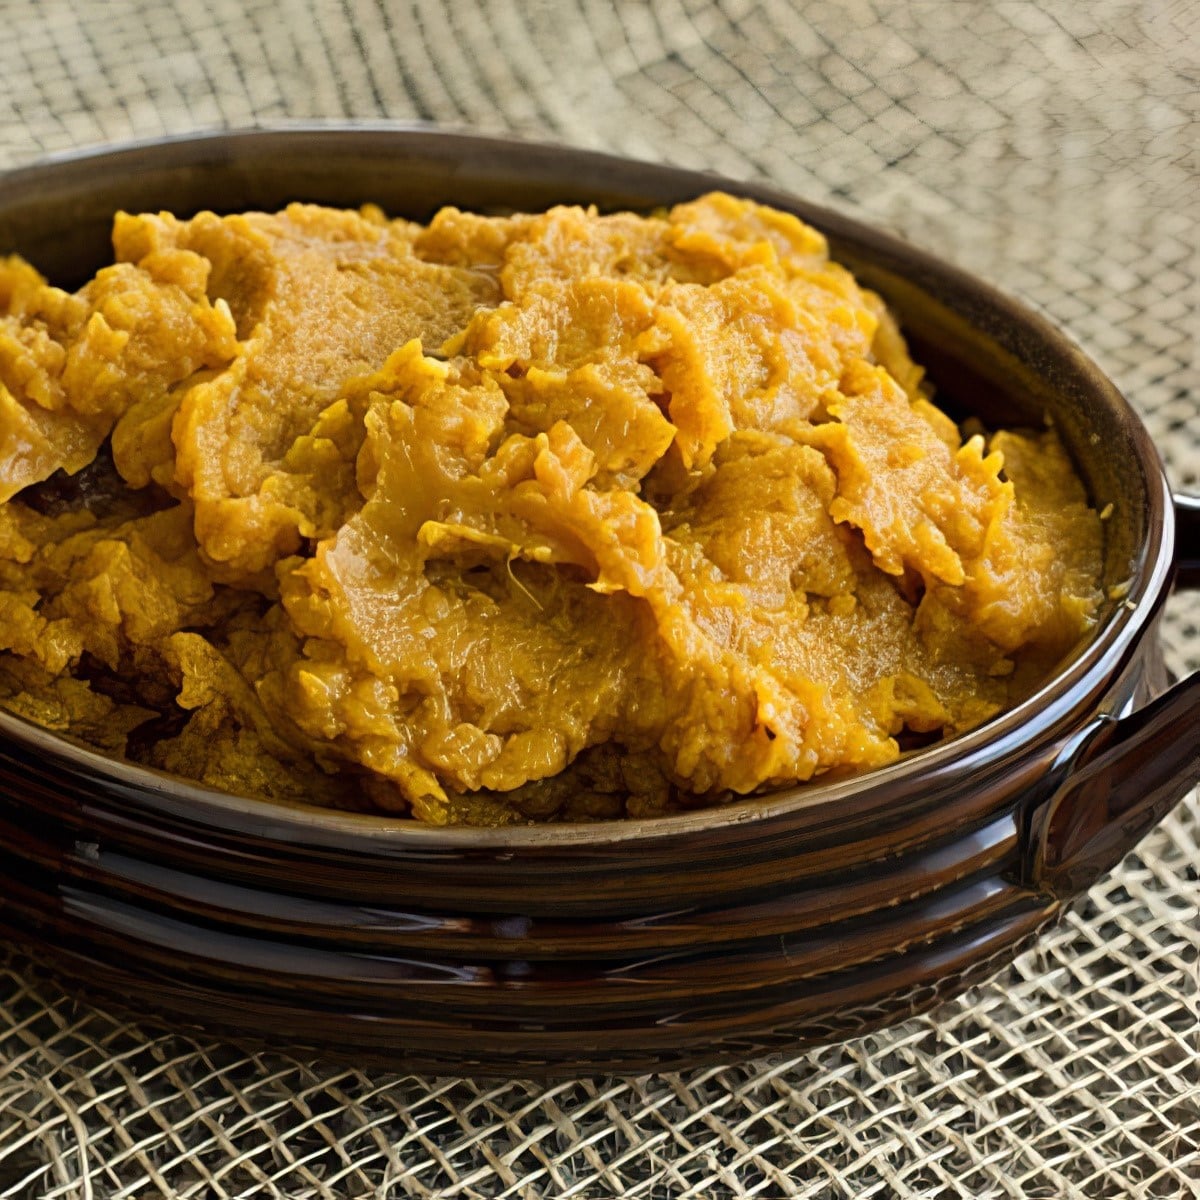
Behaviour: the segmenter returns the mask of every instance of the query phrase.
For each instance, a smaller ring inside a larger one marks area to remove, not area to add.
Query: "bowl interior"
[[[324,127],[228,134],[166,141],[45,163],[9,174],[0,195],[0,253],[20,252],[60,287],[75,288],[111,258],[110,233],[113,212],[170,210],[183,217],[205,208],[221,212],[278,208],[296,199],[347,207],[375,201],[391,214],[424,220],[444,204],[484,211],[545,208],[556,203],[593,203],[602,209],[650,209],[721,187],[791,210],[827,234],[834,256],[885,297],[937,389],[938,402],[958,417],[974,413],[991,426],[1040,426],[1048,418],[1059,430],[1098,508],[1113,506],[1106,528],[1105,584],[1136,600],[1154,589],[1163,540],[1164,486],[1155,450],[1140,422],[1110,382],[1066,337],[1032,312],[977,280],[885,234],[763,186],[735,184],[700,173],[560,148],[418,129]],[[1130,615],[1115,602],[1091,641],[1109,634]]]

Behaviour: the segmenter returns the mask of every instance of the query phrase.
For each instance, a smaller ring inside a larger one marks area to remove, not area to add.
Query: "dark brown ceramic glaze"
[[[974,279],[888,236],[770,190],[578,151],[412,129],[355,128],[226,134],[72,158],[10,174],[0,189],[0,251],[21,250],[59,283],[77,283],[102,262],[115,209],[275,208],[294,197],[343,205],[372,201],[419,219],[446,202],[477,209],[538,208],[566,200],[645,209],[723,186],[794,211],[829,234],[836,255],[891,301],[947,404],[999,424],[1055,420],[1098,505],[1111,504],[1105,580],[1118,596],[1094,635],[1031,700],[969,735],[865,776],[677,817],[603,825],[444,831],[397,820],[268,805],[218,794],[98,756],[0,715],[0,933],[64,976],[143,1014],[317,1050],[355,1062],[434,1071],[518,1075],[650,1070],[788,1049],[863,1032],[927,1008],[995,970],[1140,839],[1200,776],[1200,681],[1196,675],[1168,690],[1153,626],[1175,568],[1180,584],[1195,586],[1200,568],[1200,519],[1195,501],[1171,501],[1159,460],[1141,424],[1102,373],[1051,325]]]
[[[1200,496],[1175,497],[1176,533],[1177,542],[1175,558],[1177,569],[1177,586],[1195,588],[1200,587]]]

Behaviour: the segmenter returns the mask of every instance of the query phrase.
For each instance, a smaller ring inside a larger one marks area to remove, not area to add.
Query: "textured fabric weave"
[[[396,0],[160,0],[4,0],[0,5],[0,168],[83,145],[301,118],[424,120],[527,135],[766,180],[894,230],[1026,298],[1068,329],[1121,385],[1156,437],[1176,486],[1200,491],[1200,17],[1189,0],[813,2],[778,0]],[[25,961],[0,961],[0,1197],[630,1197],[1183,1197],[1200,1195],[1200,811],[1193,796],[1030,953],[961,1000],[891,1031],[797,1057],[675,1075],[546,1086],[394,1077],[245,1052],[230,1044],[140,1029],[68,996]],[[1173,598],[1163,633],[1175,672],[1200,668],[1200,601]]]

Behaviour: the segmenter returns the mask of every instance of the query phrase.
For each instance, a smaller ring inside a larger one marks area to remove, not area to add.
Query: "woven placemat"
[[[1200,160],[1200,24],[1190,0],[898,3],[870,0],[793,4],[780,0],[578,0],[572,2],[185,0],[5,0],[0,6],[0,167],[75,146],[293,118],[416,118],[536,136],[763,179],[887,226],[1022,295],[1068,328],[1121,385],[1155,434],[1176,484],[1200,490]],[[1200,1194],[1200,807],[1192,797],[1034,949],[989,983],[927,1017],[838,1047],[715,1070],[550,1086],[397,1077],[248,1052],[226,1042],[150,1032],[69,997],[27,962],[0,959],[0,1196],[25,1198],[268,1197],[630,1197],[1181,1197]],[[1163,632],[1174,671],[1200,668],[1200,606],[1194,596],[1171,601]]]

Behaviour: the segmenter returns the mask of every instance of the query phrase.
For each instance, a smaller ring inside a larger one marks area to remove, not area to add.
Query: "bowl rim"
[[[1127,418],[1146,482],[1148,535],[1133,565],[1128,592],[1049,679],[1022,702],[948,742],[914,751],[883,767],[828,782],[808,782],[690,812],[598,822],[569,822],[482,827],[425,824],[407,816],[357,812],[257,799],[220,791],[156,769],[115,758],[0,709],[0,739],[89,778],[120,786],[123,795],[197,823],[293,838],[311,846],[369,842],[421,850],[496,851],[553,845],[594,848],[678,838],[735,825],[764,824],[800,811],[839,803],[878,790],[883,797],[892,783],[919,774],[930,779],[1033,740],[1059,725],[1081,703],[1077,691],[1086,684],[1097,694],[1118,670],[1155,617],[1170,583],[1175,529],[1171,493],[1161,458],[1140,417],[1113,382],[1068,333],[1025,302],[961,267],[874,225],[756,181],[557,143],[422,121],[297,119],[94,145],[51,153],[0,173],[0,187],[34,183],[59,170],[164,151],[162,166],[183,165],[182,151],[285,140],[298,144],[323,135],[456,142],[460,161],[479,151],[569,157],[578,163],[623,172],[643,170],[707,188],[727,190],[802,213],[825,230],[842,231],[907,258],[911,264],[971,294],[985,307],[1018,325],[1053,352],[1084,385]]]

